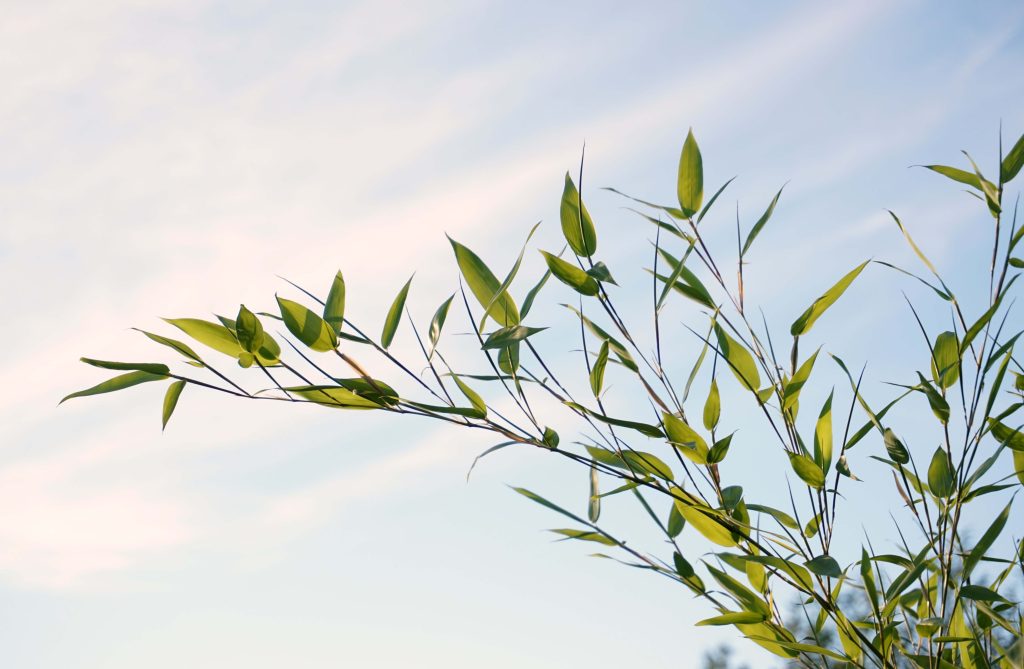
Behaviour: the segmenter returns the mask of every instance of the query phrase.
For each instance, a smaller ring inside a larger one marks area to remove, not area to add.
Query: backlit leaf
[[[706,441],[680,417],[663,411],[662,418],[666,434],[670,442],[677,446],[681,452],[698,465],[707,463],[708,447]]]
[[[287,328],[299,341],[315,351],[323,352],[334,349],[338,343],[334,330],[318,315],[301,304],[278,296],[277,300],[283,321]]]
[[[706,429],[710,431],[715,429],[719,421],[721,412],[721,402],[716,380],[712,378],[708,396],[703,411],[703,422]]]
[[[581,294],[588,296],[596,296],[599,291],[599,285],[597,281],[583,270],[564,260],[544,251],[541,251],[549,269],[555,277]]]
[[[869,261],[866,261],[848,273],[813,303],[792,325],[790,333],[794,336],[799,336],[807,333],[816,321],[830,306],[834,304],[867,265]]]
[[[394,299],[385,320],[381,336],[381,346],[386,349],[389,348],[397,331],[398,326],[401,320],[412,278],[410,278],[404,285]]]
[[[323,320],[329,324],[333,329],[336,336],[341,332],[343,325],[345,308],[346,292],[346,285],[341,271],[339,270],[334,277],[323,311]]]
[[[936,449],[931,460],[928,471],[928,484],[932,493],[938,497],[943,498],[949,497],[955,490],[954,472],[952,464],[946,451],[941,446]]]
[[[825,482],[825,475],[821,468],[808,456],[801,454],[795,454],[789,453],[790,464],[796,474],[808,485],[814,488],[819,489],[823,487]]]
[[[714,327],[717,338],[719,351],[726,361],[736,377],[742,385],[753,392],[757,392],[760,386],[760,377],[755,359],[749,351],[734,339],[720,326],[716,323]]]
[[[491,305],[486,314],[502,326],[509,326],[519,323],[520,319],[519,311],[511,297],[506,291],[502,291],[495,300],[495,296],[501,284],[484,262],[473,251],[449,237],[460,271],[471,291],[483,308]]]
[[[166,364],[156,363],[133,363],[106,361],[88,358],[79,358],[84,363],[99,368],[117,371],[138,371],[147,372],[152,374],[165,375],[169,374],[169,369]]]
[[[677,192],[679,204],[683,214],[687,217],[693,217],[701,208],[703,197],[703,170],[701,152],[690,128],[681,152],[679,163],[677,182]]]
[[[565,181],[560,208],[560,216],[563,235],[576,255],[586,257],[593,255],[597,247],[596,232],[591,218],[568,171],[565,176]],[[580,214],[582,206],[582,218]]]
[[[165,429],[176,407],[181,394],[187,382],[180,380],[174,380],[168,387],[163,401],[162,412],[162,429]]]
[[[599,396],[603,387],[604,375],[608,359],[609,349],[609,344],[608,340],[603,340],[596,358],[592,366],[590,377],[590,383],[592,391],[595,396]]]
[[[112,378],[90,388],[72,393],[64,397],[60,402],[61,403],[69,399],[113,392],[144,383],[166,379],[166,374],[155,374],[143,371],[133,371]]]

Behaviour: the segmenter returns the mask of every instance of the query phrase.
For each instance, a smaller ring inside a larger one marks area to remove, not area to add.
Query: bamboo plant
[[[1014,253],[1024,233],[1004,204],[1004,189],[1024,166],[1024,136],[1001,158],[992,181],[965,155],[967,167],[924,166],[966,188],[993,219],[986,292],[963,301],[924,254],[895,213],[890,216],[924,267],[919,273],[876,259],[852,267],[780,333],[771,329],[745,300],[744,266],[783,193],[781,189],[745,235],[736,224],[736,253],[713,254],[705,236],[709,213],[731,180],[705,199],[703,160],[692,131],[682,147],[677,176],[677,202],[667,206],[631,198],[634,211],[652,225],[651,294],[620,298],[610,268],[598,258],[598,232],[581,196],[582,174],[567,174],[559,210],[565,249],[541,251],[547,270],[524,294],[516,280],[534,229],[502,280],[465,244],[449,240],[461,277],[458,290],[439,305],[425,330],[418,329],[406,305],[411,278],[394,298],[378,338],[346,316],[346,283],[339,271],[324,296],[294,285],[299,301],[278,297],[274,313],[239,308],[235,317],[167,319],[167,323],[205,347],[202,355],[189,343],[147,330],[141,333],[185,360],[181,372],[162,363],[128,363],[82,358],[88,364],[122,374],[64,399],[113,392],[144,383],[167,383],[161,419],[166,427],[185,388],[214,391],[249,400],[315,404],[327,408],[376,411],[490,433],[496,442],[483,455],[505,448],[537,448],[573,462],[591,484],[578,512],[522,487],[513,490],[570,521],[557,535],[599,545],[599,554],[654,573],[705,602],[709,615],[696,625],[730,626],[768,652],[804,666],[979,668],[1021,666],[1021,605],[1013,599],[1024,573],[1024,543],[1010,521],[1019,485],[1024,485],[1024,436],[1018,412],[1024,405],[1024,371],[1013,351],[1021,332],[1013,326],[1011,293],[1024,261]],[[925,368],[898,383],[890,402],[872,407],[862,390],[863,377],[836,355],[800,345],[869,264],[893,269],[926,285],[934,302],[908,305],[917,321]],[[832,548],[834,538],[849,535],[835,546],[861,543],[836,517],[859,460],[871,457],[892,469],[892,478],[869,484],[893,486],[903,504],[893,512],[901,548],[897,553],[876,552],[868,536],[857,553]],[[748,402],[760,417],[759,440],[773,443],[793,472],[771,505],[749,498],[728,464],[733,432],[722,424],[724,399]],[[542,290],[570,303],[558,327],[581,348],[575,375],[558,374],[531,315]],[[691,320],[679,333],[691,338],[695,360],[685,378],[673,378],[664,365],[662,313],[668,300],[685,300]],[[647,551],[601,524],[601,504],[636,503],[664,541]],[[452,308],[465,314],[484,374],[456,370],[444,336]],[[808,424],[798,420],[801,392],[823,364],[833,365],[843,380]],[[917,400],[908,409],[937,435],[935,450],[911,448],[933,437],[906,433],[887,418],[892,407]],[[610,411],[605,378],[614,369],[618,393],[644,396],[646,405],[632,416]],[[652,300],[652,318],[639,328],[621,315],[621,300]],[[418,359],[401,359],[391,348],[403,321],[417,343]],[[232,379],[206,349],[234,360],[252,376],[247,384]],[[807,625],[788,623],[780,610],[793,598],[807,613]],[[553,430],[552,407],[577,423],[572,434]],[[984,498],[989,510],[997,499],[996,514],[969,513]],[[735,381],[742,395],[719,390]],[[698,393],[696,379],[711,381]]]

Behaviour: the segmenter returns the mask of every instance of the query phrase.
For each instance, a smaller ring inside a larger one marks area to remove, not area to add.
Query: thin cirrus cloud
[[[891,10],[892,3],[870,2],[819,6],[783,17],[752,40],[738,38],[698,74],[685,74],[629,101],[612,100],[580,118],[522,129],[514,145],[502,144],[466,164],[451,160],[426,175],[411,196],[395,190],[380,204],[391,175],[474,129],[487,128],[503,111],[490,102],[503,89],[526,90],[531,83],[558,81],[542,64],[581,55],[574,45],[544,44],[541,58],[506,57],[448,74],[416,113],[394,103],[395,92],[357,81],[358,105],[341,97],[307,109],[278,95],[316,91],[345,69],[431,29],[439,18],[423,10],[399,11],[372,3],[357,5],[328,21],[316,39],[259,76],[248,73],[223,92],[202,76],[204,63],[195,55],[177,61],[135,43],[142,62],[103,72],[118,61],[119,32],[139,24],[124,20],[120,2],[55,22],[24,7],[16,25],[45,27],[50,50],[66,37],[67,51],[39,50],[23,39],[16,51],[43,59],[11,86],[17,95],[0,104],[0,116],[23,137],[15,152],[33,168],[16,182],[0,185],[0,203],[10,222],[0,233],[8,262],[0,273],[7,285],[26,272],[38,276],[37,293],[14,297],[40,323],[73,323],[77,334],[69,338],[63,328],[39,328],[18,340],[18,355],[0,370],[0,430],[4,430],[2,501],[19,509],[18,515],[0,517],[0,573],[21,584],[62,589],[82,584],[98,573],[128,571],[156,556],[173,554],[214,536],[224,520],[208,510],[214,499],[189,477],[204,461],[203,448],[235,449],[247,439],[275,440],[300,418],[287,412],[249,412],[245,429],[229,427],[197,396],[185,395],[181,420],[204,424],[162,447],[163,471],[146,473],[138,483],[92,481],[147,471],[136,442],[154,434],[153,395],[52,409],[65,390],[94,382],[95,374],[72,364],[75,356],[96,351],[150,352],[142,340],[118,330],[130,324],[152,325],[155,315],[213,310],[243,293],[256,300],[277,290],[274,271],[295,272],[300,279],[329,275],[338,264],[368,287],[359,299],[366,305],[388,299],[399,283],[371,281],[420,263],[424,249],[444,254],[442,229],[456,235],[472,230],[475,244],[493,247],[498,231],[478,224],[498,211],[530,218],[553,207],[530,198],[554,184],[585,138],[595,139],[598,164],[635,161],[652,144],[680,135],[680,123],[694,122],[711,138],[753,114],[752,108],[806,81]],[[331,509],[403,490],[416,473],[465,456],[465,451],[435,449],[437,437],[429,435],[340,477],[316,478],[283,491],[261,491],[246,527],[312,527],[331,519]],[[76,134],[75,107],[55,103],[94,93],[129,126],[90,148]],[[451,268],[424,267],[420,277],[426,286],[450,285]],[[871,155],[850,154],[827,175],[835,180]],[[31,151],[38,141],[53,148],[66,140],[70,147],[51,161]],[[199,21],[197,5],[168,5],[162,11]],[[80,279],[83,299],[60,303],[56,297]],[[340,220],[336,207],[343,198],[359,222]],[[159,90],[163,81],[173,85],[174,98]],[[387,246],[386,258],[363,252]],[[46,255],[51,243],[58,244],[59,256]],[[142,100],[167,102],[151,109]],[[321,242],[305,243],[311,230]],[[9,62],[0,72],[20,71]],[[412,83],[418,72],[401,75]]]

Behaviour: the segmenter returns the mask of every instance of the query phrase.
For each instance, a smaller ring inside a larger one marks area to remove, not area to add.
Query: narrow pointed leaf
[[[386,317],[381,336],[381,346],[386,349],[389,348],[392,343],[402,316],[412,279],[411,277],[404,285],[395,298]]]
[[[344,320],[346,293],[346,285],[341,271],[339,270],[334,277],[323,311],[323,320],[333,329],[336,336],[341,332]]]
[[[596,358],[591,368],[590,381],[591,388],[595,397],[599,396],[603,387],[604,375],[608,360],[609,350],[609,341],[605,339],[602,343]]]
[[[318,315],[301,304],[278,296],[277,300],[283,321],[289,331],[303,344],[315,351],[322,352],[334,349],[338,343],[333,329]]]
[[[519,323],[520,315],[515,303],[506,291],[499,292],[500,283],[480,257],[467,247],[449,238],[461,273],[471,291],[482,307],[490,306],[485,313],[500,325],[507,326]],[[494,294],[498,294],[497,300]]]
[[[162,412],[162,429],[165,429],[176,407],[181,394],[184,389],[186,382],[182,380],[174,380],[168,387],[163,401]]]
[[[807,333],[816,321],[830,306],[834,304],[867,265],[869,261],[866,261],[848,273],[813,303],[792,325],[790,333],[794,336],[799,336]]]
[[[70,399],[114,392],[143,383],[162,380],[168,377],[163,374],[158,374],[142,371],[133,371],[112,378],[90,388],[72,393],[64,397],[60,402],[61,403]]]
[[[545,251],[541,251],[549,269],[555,277],[581,294],[588,296],[596,296],[599,291],[599,285],[597,281],[583,270],[560,258]]]

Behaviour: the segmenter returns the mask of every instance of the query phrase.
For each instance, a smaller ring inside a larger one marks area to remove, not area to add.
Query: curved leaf
[[[545,251],[541,251],[549,269],[555,277],[581,294],[588,296],[596,296],[599,291],[599,285],[596,279],[572,264]]]
[[[336,337],[341,331],[343,326],[344,318],[346,295],[346,285],[341,271],[339,270],[336,274],[323,309],[323,319],[334,330]]]
[[[333,328],[318,315],[299,303],[277,296],[277,300],[282,318],[288,330],[303,344],[315,351],[324,352],[337,348],[337,339]]]
[[[870,261],[866,261],[848,273],[813,303],[791,326],[791,335],[800,336],[808,332],[816,321],[831,305],[835,303],[866,266]]]
[[[168,385],[163,403],[162,410],[162,429],[165,429],[176,407],[181,394],[184,389],[186,382],[182,380],[176,380]]]
[[[590,215],[582,201],[579,193],[569,173],[566,171],[565,180],[560,209],[560,215],[562,231],[570,247],[576,255],[586,257],[592,256],[597,248],[596,232]]]
[[[487,309],[485,314],[503,326],[511,326],[520,322],[520,315],[515,303],[506,291],[499,292],[500,282],[482,260],[472,250],[449,237],[460,271],[471,291],[481,306]]]
[[[167,379],[165,374],[155,374],[143,371],[133,371],[115,377],[90,388],[72,393],[60,400],[59,404],[69,399],[108,393],[117,391],[143,383]]]
[[[399,326],[412,279],[411,277],[404,285],[396,296],[392,304],[386,317],[381,336],[381,346],[385,349],[389,348],[393,340]]]

